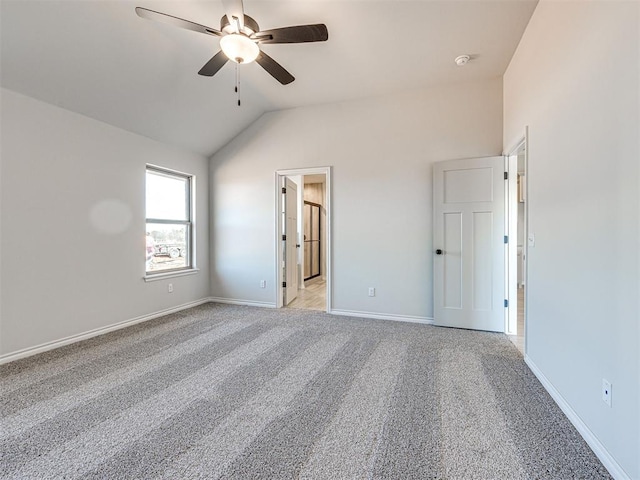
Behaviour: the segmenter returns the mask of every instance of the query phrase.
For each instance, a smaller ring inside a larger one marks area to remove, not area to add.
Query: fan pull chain
[[[238,97],[237,104],[239,106],[241,106],[240,93],[240,80],[239,67],[239,63],[236,63],[235,65],[236,83],[235,87],[235,91],[237,94],[237,99]]]

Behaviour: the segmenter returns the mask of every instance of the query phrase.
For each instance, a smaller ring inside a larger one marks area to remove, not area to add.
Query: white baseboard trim
[[[383,320],[387,320],[405,322],[425,324],[434,324],[434,318],[391,314],[382,314],[370,312],[335,309],[332,309],[329,313],[336,315]]]
[[[216,297],[209,297],[209,301],[211,302],[227,304],[239,305],[259,307],[266,308],[276,308],[276,304],[271,302],[264,302],[245,300],[239,299],[235,299]]]
[[[391,314],[381,314],[370,312],[343,310],[338,310],[334,309],[326,313],[334,315],[339,315],[353,317],[374,319],[381,320],[386,320],[425,324],[434,324],[433,318],[427,317],[410,316]],[[210,297],[209,299],[211,302],[227,304],[251,306],[265,308],[277,308],[276,303],[264,302],[260,302],[238,299],[233,299],[217,297]]]
[[[611,455],[603,444],[597,438],[574,410],[531,359],[525,355],[525,362],[563,412],[605,467],[616,480],[631,480],[631,478]]]
[[[54,341],[27,348],[6,354],[0,356],[0,365],[41,353],[84,340],[127,327],[163,316],[190,308],[210,302],[209,298],[202,299],[141,316],[104,327],[102,327],[78,334],[70,336]]]

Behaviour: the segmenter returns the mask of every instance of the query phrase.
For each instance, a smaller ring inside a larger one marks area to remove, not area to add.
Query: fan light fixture
[[[237,63],[249,63],[254,61],[259,54],[260,50],[257,44],[246,36],[241,34],[228,34],[220,38],[220,46],[225,55],[231,60]]]

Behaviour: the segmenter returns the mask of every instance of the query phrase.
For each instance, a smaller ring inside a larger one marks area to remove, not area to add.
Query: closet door
[[[305,246],[304,250],[305,254],[304,271],[305,281],[314,278],[321,274],[321,209],[320,205],[311,202],[305,201],[304,208],[304,238]]]

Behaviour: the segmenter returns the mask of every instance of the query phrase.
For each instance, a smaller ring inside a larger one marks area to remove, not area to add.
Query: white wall
[[[212,210],[212,291],[214,297],[275,305],[274,260],[274,171],[281,169],[333,166],[333,306],[335,310],[374,313],[427,319],[432,317],[432,163],[440,160],[500,154],[501,150],[502,114],[502,91],[501,78],[480,83],[455,85],[357,101],[267,113],[211,159]],[[367,288],[376,287],[376,298],[367,297]],[[268,280],[268,289],[259,289],[260,279]]]
[[[159,143],[2,88],[1,137],[1,249],[2,255],[1,292],[0,356],[199,300],[209,296],[208,247],[208,160],[202,156],[173,149]],[[197,275],[171,279],[175,289],[173,294],[167,294],[167,281],[144,283],[145,259],[145,163],[152,163],[195,174],[197,178],[198,266],[203,270]]]
[[[575,2],[542,0],[538,6],[504,77],[504,143],[507,148],[515,145],[529,125],[529,232],[535,234],[535,247],[529,250],[527,340],[529,361],[544,375],[619,467],[631,478],[640,479],[640,385],[640,307],[639,255],[640,237],[640,144],[639,48],[640,2],[607,1]],[[600,398],[602,377],[612,382],[612,408],[607,407]]]

